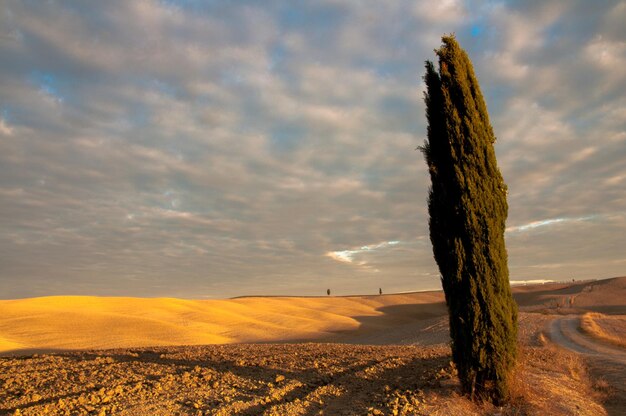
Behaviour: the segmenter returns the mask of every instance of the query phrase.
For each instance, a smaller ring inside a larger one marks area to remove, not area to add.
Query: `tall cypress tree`
[[[443,46],[436,51],[439,61],[439,73],[430,61],[426,61],[426,73],[424,77],[427,87],[425,98],[428,127],[427,140],[422,148],[430,173],[432,184],[428,200],[430,235],[435,259],[439,267],[449,315],[452,352],[463,390],[473,398],[498,403],[508,399],[508,381],[516,356],[517,320],[517,307],[510,290],[504,234],[508,207],[506,200],[507,189],[497,165],[493,144],[495,139],[486,108],[470,59],[453,36],[443,36]]]

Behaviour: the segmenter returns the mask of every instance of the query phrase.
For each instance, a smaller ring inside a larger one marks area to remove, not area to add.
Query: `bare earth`
[[[515,372],[512,401],[502,408],[473,404],[460,395],[454,369],[450,363],[445,306],[440,292],[365,297],[323,298],[247,298],[221,301],[143,300],[141,308],[130,298],[46,298],[0,302],[0,346],[6,356],[0,359],[0,414],[240,415],[473,415],[486,414],[617,415],[626,413],[623,349],[583,334],[578,327],[578,318],[587,311],[600,312],[610,317],[626,314],[626,277],[601,281],[517,287],[514,291],[520,308],[520,363]],[[175,346],[184,338],[194,346]],[[621,337],[619,324],[609,327]],[[67,323],[67,313],[78,321]],[[293,343],[274,343],[288,339]],[[100,350],[103,345],[116,348]]]

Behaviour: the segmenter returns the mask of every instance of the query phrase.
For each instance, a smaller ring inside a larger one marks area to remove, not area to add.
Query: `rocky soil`
[[[449,347],[441,344],[427,347],[414,345],[376,346],[307,343],[303,344],[251,344],[88,351],[0,358],[0,414],[18,415],[380,415],[605,415],[585,374],[585,370],[575,356],[544,346],[522,346],[520,364],[514,376],[514,399],[504,408],[474,404],[460,394],[455,369],[451,364]]]
[[[5,414],[42,415],[47,414],[116,414],[127,415],[148,414],[249,415],[270,414],[293,415],[316,414],[412,414],[440,406],[438,402],[453,394],[456,388],[451,380],[448,348],[442,346],[429,348],[405,346],[361,346],[334,344],[259,344],[81,352],[0,359],[0,413]]]

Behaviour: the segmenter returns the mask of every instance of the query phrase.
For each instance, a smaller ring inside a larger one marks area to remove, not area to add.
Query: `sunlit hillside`
[[[360,318],[386,315],[383,320],[402,320],[439,315],[443,313],[442,294],[435,291],[411,294],[353,297],[302,298],[292,297],[253,297],[223,300],[188,300],[168,298],[145,299],[141,298],[66,296],[0,301],[0,351],[20,349],[66,349],[105,348],[160,345],[185,345],[318,339],[336,332],[354,330],[361,326]],[[390,307],[416,304],[425,305],[410,314]]]

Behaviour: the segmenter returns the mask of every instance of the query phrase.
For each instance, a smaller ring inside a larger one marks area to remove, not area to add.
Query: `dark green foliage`
[[[510,290],[504,234],[508,208],[506,200],[507,189],[497,165],[493,144],[495,139],[484,101],[469,58],[453,36],[443,36],[443,47],[436,51],[439,59],[439,73],[431,62],[426,62],[426,113],[428,121],[428,138],[422,149],[428,165],[432,182],[429,198],[430,236],[436,261],[442,277],[442,283],[449,312],[453,359],[457,367],[463,390],[475,399],[502,402],[508,398],[508,380],[516,358],[517,309]]]

